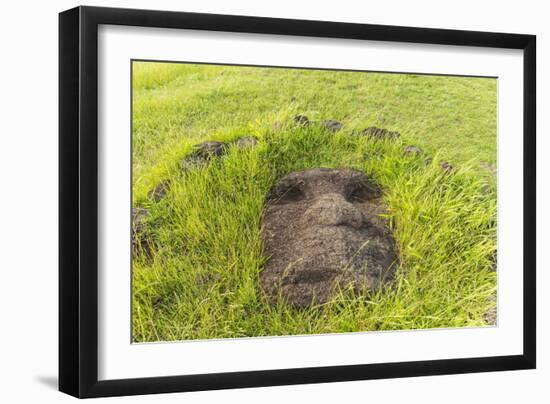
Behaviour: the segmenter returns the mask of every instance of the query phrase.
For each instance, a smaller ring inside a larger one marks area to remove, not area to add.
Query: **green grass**
[[[155,243],[152,260],[141,256],[133,260],[133,340],[137,342],[383,330],[478,326],[485,325],[483,314],[495,306],[496,278],[491,259],[496,250],[496,199],[495,178],[485,167],[496,163],[496,81],[492,79],[217,66],[133,62],[133,205],[150,209],[146,230]],[[366,298],[344,291],[331,302],[300,311],[282,303],[269,305],[259,288],[258,277],[264,261],[259,224],[265,194],[281,176],[291,171],[313,167],[349,167],[364,171],[382,186],[401,260],[394,285]],[[260,139],[258,147],[241,152],[232,146],[227,155],[198,170],[182,171],[180,162],[197,142],[208,140],[230,141],[248,134]],[[293,124],[295,114],[306,114],[311,120],[336,119],[344,123],[344,129],[335,134],[315,125],[303,128]],[[374,125],[401,132],[401,139],[377,141],[355,135],[353,131]],[[166,197],[156,204],[146,196],[153,187],[168,179],[173,185]],[[426,156],[404,156],[403,147],[410,144],[421,146],[434,160],[426,165]],[[444,174],[438,164],[446,160],[458,168],[451,174]]]

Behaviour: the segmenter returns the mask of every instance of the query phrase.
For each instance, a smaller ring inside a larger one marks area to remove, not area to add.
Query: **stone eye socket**
[[[379,196],[379,191],[375,188],[362,183],[352,185],[347,193],[347,200],[350,202],[354,202],[361,203],[370,200]]]
[[[305,199],[305,194],[303,190],[303,185],[300,181],[296,183],[279,184],[271,191],[268,199],[271,203],[278,204],[283,204],[295,202]]]

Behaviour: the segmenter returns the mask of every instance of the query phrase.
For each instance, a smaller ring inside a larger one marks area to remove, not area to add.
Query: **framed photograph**
[[[533,35],[480,32],[175,12],[79,7],[59,14],[60,142],[60,258],[59,389],[78,398],[418,376],[535,368],[535,69],[536,41]]]

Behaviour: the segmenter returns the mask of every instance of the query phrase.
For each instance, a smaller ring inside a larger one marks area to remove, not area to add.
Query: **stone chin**
[[[283,177],[268,195],[263,218],[262,232],[265,254],[268,258],[260,276],[261,286],[272,302],[276,302],[279,296],[294,306],[305,307],[331,300],[340,289],[352,288],[362,292],[375,291],[392,278],[398,259],[391,231],[380,216],[386,209],[381,200],[380,190],[364,173],[349,169],[331,169],[317,168],[291,173]]]

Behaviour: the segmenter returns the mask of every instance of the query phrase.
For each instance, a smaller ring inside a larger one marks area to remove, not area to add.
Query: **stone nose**
[[[318,225],[331,226],[346,225],[358,228],[362,226],[363,222],[363,217],[360,211],[351,203],[346,200],[344,196],[338,193],[331,193],[318,196],[308,208],[305,213],[306,222],[312,225]]]

